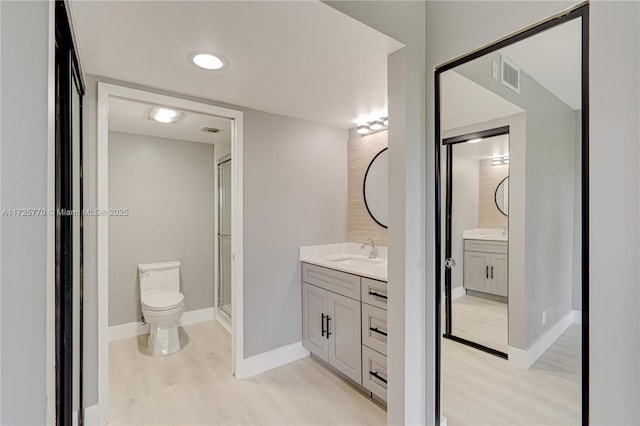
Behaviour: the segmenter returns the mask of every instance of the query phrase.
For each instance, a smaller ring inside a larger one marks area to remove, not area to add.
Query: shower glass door
[[[226,314],[231,316],[231,213],[231,160],[230,158],[223,161],[218,164],[218,185],[219,192],[218,215],[218,286],[218,308]]]

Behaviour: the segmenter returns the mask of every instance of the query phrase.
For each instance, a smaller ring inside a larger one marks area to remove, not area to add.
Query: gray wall
[[[456,68],[457,72],[525,110],[526,114],[525,217],[525,260],[526,338],[522,349],[528,348],[545,332],[572,310],[573,262],[567,259],[573,259],[574,235],[574,204],[575,112],[566,104],[532,78],[525,70],[521,71],[520,93],[516,93],[492,78],[490,70],[492,62],[500,63],[500,54],[496,52],[482,57]],[[546,311],[546,324],[542,324],[542,311]]]
[[[0,189],[2,209],[23,208],[47,208],[48,172],[48,119],[49,37],[50,27],[48,2],[16,2],[0,1],[1,33],[1,137]],[[42,216],[34,217],[2,217],[0,221],[1,245],[1,354],[0,376],[1,380],[1,424],[45,424],[47,419],[47,385],[46,381],[47,343],[47,218]]]
[[[595,2],[590,6],[590,172],[590,362],[590,419],[592,424],[640,424],[639,402],[640,398],[639,293],[639,217],[638,213],[639,157],[638,142],[640,135],[637,118],[640,114],[639,95],[640,53],[638,47],[640,20],[640,10],[638,2]],[[572,4],[565,2],[429,2],[427,6],[427,65],[429,69],[555,13]],[[433,132],[433,90],[428,90],[427,135]],[[433,87],[433,75],[428,73],[427,88]],[[611,66],[616,63],[615,79],[611,74]],[[617,206],[614,220],[610,208]],[[432,155],[427,161],[432,164]]]
[[[213,307],[214,297],[214,211],[214,176],[215,170],[214,145],[116,132],[109,132],[109,208],[129,208],[129,216],[114,216],[109,218],[109,327],[139,321],[141,315],[139,286],[137,264],[176,260],[181,261],[181,290],[185,297],[185,312]]]
[[[97,83],[101,81],[244,111],[244,255],[244,294],[245,358],[301,340],[301,295],[298,259],[298,246],[345,241],[347,234],[347,148],[348,130],[266,113],[204,99],[199,99],[101,77],[88,75],[85,102],[85,208],[97,207],[96,195]],[[87,406],[97,403],[97,317],[96,220],[88,217],[85,226],[85,372],[86,378],[85,401]]]

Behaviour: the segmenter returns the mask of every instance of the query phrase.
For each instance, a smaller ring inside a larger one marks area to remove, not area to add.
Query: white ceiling
[[[111,96],[109,100],[109,130],[114,131],[159,137],[186,141],[225,145],[230,146],[231,142],[231,120],[195,112],[181,110],[184,114],[177,123],[160,123],[154,120],[148,119],[149,111],[154,105],[128,99],[119,98]],[[219,133],[207,133],[199,131],[201,125],[220,129]]]
[[[86,73],[103,76],[192,96],[209,99],[351,129],[357,121],[381,114],[387,110],[387,55],[404,45],[318,1],[277,2],[157,1],[73,1],[71,7],[82,65]],[[229,63],[224,69],[217,71],[201,70],[191,63],[190,56],[199,51],[217,53]]]
[[[441,116],[441,129],[446,131],[492,120],[523,112],[524,110],[478,84],[462,76],[454,71],[450,70],[441,74]]]
[[[460,156],[478,160],[487,159],[497,156],[509,155],[509,135],[502,135],[484,139],[478,143],[465,143],[455,144],[453,150],[455,156]]]
[[[527,73],[572,108],[576,110],[581,108],[581,20],[577,19],[555,27],[500,50],[504,54],[516,63]]]

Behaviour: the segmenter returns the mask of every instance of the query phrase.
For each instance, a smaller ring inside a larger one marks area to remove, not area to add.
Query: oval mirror
[[[509,200],[509,178],[507,175],[498,185],[495,192],[495,202],[497,207],[500,212],[506,216],[508,216]]]
[[[388,226],[388,148],[384,148],[374,157],[369,165],[365,174],[363,186],[363,192],[365,205],[369,214],[377,224],[385,228],[389,227]]]

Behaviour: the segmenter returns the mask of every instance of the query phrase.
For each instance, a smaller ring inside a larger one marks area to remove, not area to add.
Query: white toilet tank
[[[139,264],[138,268],[141,296],[154,293],[163,292],[180,292],[180,271],[181,261],[166,262],[143,264]]]

